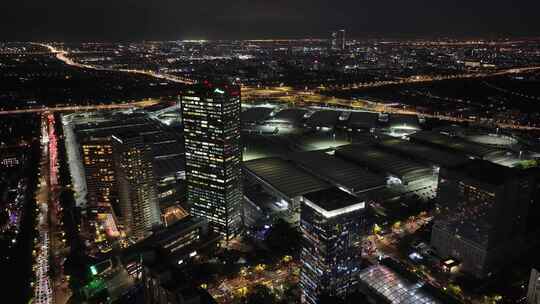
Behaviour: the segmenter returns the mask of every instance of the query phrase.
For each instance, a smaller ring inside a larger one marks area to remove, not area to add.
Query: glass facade
[[[411,282],[406,280],[390,269],[382,265],[373,265],[363,270],[359,275],[360,280],[363,284],[367,285],[370,290],[387,299],[391,304],[438,304],[442,302],[439,301],[422,290],[424,283],[422,282]]]
[[[304,198],[305,202],[302,206],[301,215],[301,228],[303,236],[303,241],[301,255],[302,266],[300,283],[302,290],[302,302],[316,304],[321,294],[344,296],[349,293],[358,282],[358,273],[360,269],[360,249],[352,245],[359,240],[364,230],[364,203],[360,203],[334,210],[326,210],[316,204]]]
[[[241,226],[242,189],[241,180],[241,163],[240,118],[241,107],[240,94],[240,87],[231,85],[215,85],[207,82],[192,89],[182,96],[182,114],[184,125],[184,129],[186,164],[186,174],[188,189],[188,200],[190,204],[190,211],[192,215],[207,219],[212,229],[229,239],[238,233]]]

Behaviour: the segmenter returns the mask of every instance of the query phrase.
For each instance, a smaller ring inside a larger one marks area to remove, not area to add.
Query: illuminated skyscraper
[[[343,28],[342,30],[340,30],[339,29],[337,38],[338,42],[338,48],[341,50],[345,50],[346,48],[346,32]]]
[[[127,236],[137,239],[143,238],[149,234],[153,227],[160,225],[160,211],[158,205],[156,190],[156,183],[153,170],[151,149],[144,141],[142,136],[136,132],[125,132],[111,136],[113,139],[113,147],[115,163],[115,170],[117,179],[122,222]]]
[[[302,265],[300,283],[302,290],[302,303],[318,304],[320,296],[324,294],[343,297],[352,292],[358,281],[358,273],[360,269],[360,249],[352,247],[354,243],[360,240],[365,227],[365,202],[361,199],[336,188],[332,188],[311,193],[304,196],[301,211],[301,227],[303,238],[301,257]]]
[[[340,29],[342,30],[332,32],[330,43],[331,44],[330,46],[332,50],[345,50],[346,48],[346,32],[344,29]]]
[[[107,138],[95,137],[83,138],[81,144],[81,151],[83,164],[86,178],[87,190],[87,198],[89,206],[93,207],[102,206],[113,207],[117,208],[117,192],[113,158],[112,145],[111,141]]]
[[[540,304],[540,272],[536,269],[532,269],[531,271],[527,295],[527,303],[530,304]]]
[[[214,84],[206,82],[188,90],[182,97],[182,115],[184,126],[186,165],[186,173],[188,189],[188,199],[192,215],[207,219],[212,229],[229,239],[238,233],[241,225],[242,188],[241,181],[241,161],[240,120],[241,105],[240,90],[238,86],[227,84]]]

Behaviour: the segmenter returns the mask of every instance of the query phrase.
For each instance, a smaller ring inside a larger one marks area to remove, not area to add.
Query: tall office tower
[[[86,180],[87,190],[87,196],[88,205],[92,207],[104,206],[118,208],[117,203],[117,190],[112,148],[112,143],[108,137],[97,137],[92,136],[81,139],[81,152]],[[120,211],[116,209],[117,213]]]
[[[335,31],[331,33],[330,44],[330,49],[332,50],[336,50],[337,48],[338,43],[337,40],[338,33]]]
[[[331,37],[330,44],[330,48],[333,50],[345,50],[346,48],[346,32],[344,29],[340,29],[342,30],[332,32]]]
[[[300,285],[302,289],[302,303],[317,304],[322,294],[344,297],[353,290],[358,281],[358,273],[360,269],[360,249],[352,247],[354,243],[360,240],[365,228],[365,202],[359,198],[351,195],[337,188],[333,188],[307,194],[303,198],[303,204],[301,210],[301,227],[303,238],[303,244],[301,252],[301,259],[302,263]]]
[[[128,237],[136,239],[142,238],[148,235],[153,227],[160,225],[160,213],[156,191],[156,184],[153,171],[151,148],[144,141],[142,136],[138,132],[130,131],[126,131],[112,136],[116,175],[118,187],[120,205],[121,217],[125,232]]]
[[[540,272],[536,269],[533,268],[531,271],[527,295],[527,303],[530,304],[540,304]]]
[[[346,48],[346,31],[343,29],[342,29],[338,31],[337,36],[337,46],[339,50],[345,50]]]
[[[214,84],[207,81],[203,84],[194,86],[182,96],[182,116],[184,124],[184,129],[186,164],[186,176],[188,188],[188,197],[191,213],[195,216],[207,219],[212,229],[221,234],[228,240],[233,237],[239,232],[241,225],[241,207],[242,203],[241,164],[240,117],[241,107],[240,88],[234,85],[226,84]]]
[[[525,235],[528,208],[533,197],[534,188],[534,179],[528,171],[505,167],[485,161],[474,161],[452,168],[441,168],[439,175],[439,184],[437,197],[440,213],[435,219],[431,243],[440,256],[456,259],[461,262],[462,269],[479,277],[483,277],[490,274],[495,267],[511,260],[512,256],[520,253],[515,249],[517,241]]]

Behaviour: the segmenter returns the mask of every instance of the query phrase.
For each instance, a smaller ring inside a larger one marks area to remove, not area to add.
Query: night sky
[[[0,40],[18,41],[47,39],[71,41],[104,40],[183,39],[231,39],[327,37],[329,31],[344,27],[353,37],[438,37],[442,36],[461,37],[494,36],[540,36],[540,0],[456,0],[452,1],[428,0],[284,0],[114,0],[0,0]]]

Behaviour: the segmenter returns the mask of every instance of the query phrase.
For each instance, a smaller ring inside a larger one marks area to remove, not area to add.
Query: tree
[[[366,295],[358,291],[356,291],[346,296],[345,303],[348,304],[367,304],[369,303],[368,299]]]
[[[266,244],[271,251],[277,255],[282,256],[287,255],[291,255],[295,256],[300,252],[301,234],[299,230],[293,227],[288,223],[282,219],[278,219],[273,225],[266,240]]]
[[[358,291],[356,291],[349,294],[344,298],[326,293],[321,294],[319,298],[319,303],[322,304],[368,304],[369,302],[367,297],[362,293]]]
[[[246,304],[272,304],[277,303],[275,295],[272,292],[267,286],[258,284],[260,285],[255,285],[252,289],[248,294],[246,298]]]
[[[324,293],[319,296],[319,304],[345,304],[345,301],[341,298],[337,296],[328,294],[329,293]]]
[[[301,290],[298,284],[291,285],[287,284],[285,286],[280,304],[287,304],[300,303],[301,294]]]

